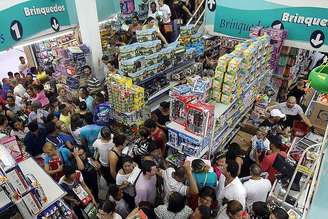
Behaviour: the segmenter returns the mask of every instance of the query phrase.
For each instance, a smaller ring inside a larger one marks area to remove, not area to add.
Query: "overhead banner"
[[[61,27],[70,25],[70,21],[67,10],[65,0],[0,0],[0,51],[5,50],[13,46],[17,43],[25,39],[27,39],[41,32],[48,30],[51,32],[57,32],[63,29]]]
[[[278,29],[286,29],[288,32],[288,40],[291,46],[299,47],[308,49],[327,50],[328,40],[328,0],[314,0],[310,1],[306,0],[253,0],[249,1],[245,0],[207,0],[208,11],[215,12],[214,31],[222,34],[240,38],[247,38],[249,34],[249,30],[255,26],[272,27]]]

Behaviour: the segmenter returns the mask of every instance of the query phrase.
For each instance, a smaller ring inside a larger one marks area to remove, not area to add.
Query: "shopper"
[[[225,177],[225,185],[223,189],[219,194],[218,200],[220,205],[221,206],[222,206],[227,203],[227,201],[238,200],[242,205],[244,209],[246,206],[246,192],[245,188],[238,177],[238,172],[239,166],[237,162],[233,160],[227,160],[225,169],[223,170],[223,174]]]
[[[198,206],[190,217],[189,219],[212,219],[213,217],[213,213],[211,209],[209,207],[205,206]]]
[[[29,131],[26,135],[24,139],[25,151],[31,155],[32,157],[36,157],[40,156],[43,152],[42,150],[43,146],[46,142],[47,133],[46,129],[42,128],[39,127],[37,123],[38,122],[32,122],[28,124],[28,127]]]
[[[64,86],[62,86],[57,89],[58,94],[57,98],[60,103],[63,104],[70,106],[72,104],[73,100],[73,98],[71,92]]]
[[[142,172],[136,181],[135,186],[136,195],[135,198],[135,204],[138,206],[140,202],[145,201],[150,203],[153,204],[155,203],[156,195],[156,185],[157,177],[156,179],[157,168],[155,162],[148,160],[146,160],[142,162],[142,164],[141,168]]]
[[[269,219],[270,215],[270,211],[268,207],[266,202],[254,202],[250,209],[249,210],[250,214],[250,218],[253,219]]]
[[[242,219],[245,217],[242,217],[243,209],[243,207],[240,202],[236,200],[232,200],[227,203],[228,204],[222,207],[224,208],[221,208],[216,219]]]
[[[7,106],[6,104],[7,109],[8,109],[16,114],[20,111],[22,110],[22,106],[18,105],[15,101],[15,97],[11,96],[8,96],[7,99]]]
[[[90,66],[86,65],[87,66],[84,66],[82,70],[87,80],[86,83],[88,91],[92,94],[96,93],[102,90],[103,86],[101,82],[93,75],[92,70]]]
[[[20,65],[19,63],[18,69],[20,73],[22,73],[26,74],[28,72],[26,72],[29,68],[28,63],[26,63],[25,57],[21,56],[19,58]]]
[[[259,159],[261,160],[259,161],[263,160],[264,156],[270,151],[270,142],[267,138],[267,129],[264,127],[259,127],[256,133],[257,134],[253,136],[251,140],[252,144],[251,150],[249,156],[251,160],[255,162],[256,160],[256,152],[260,153],[261,154]]]
[[[15,136],[19,141],[23,142],[23,141],[25,137],[28,132],[28,128],[24,126],[23,122],[19,120],[17,120],[14,124],[10,134],[11,136]]]
[[[12,80],[12,84],[14,87],[13,92],[15,96],[18,96],[22,98],[29,98],[29,97],[26,90],[22,84],[16,79],[14,80]]]
[[[121,134],[116,134],[115,136],[114,134],[113,142],[115,146],[109,151],[108,156],[109,168],[110,174],[106,179],[108,184],[115,184],[115,180],[118,172],[122,167],[122,152],[126,144],[127,138],[125,135]]]
[[[158,1],[159,5],[159,10],[162,14],[162,28],[164,36],[165,37],[167,42],[169,43],[173,42],[172,36],[173,28],[171,21],[171,12],[170,7],[166,4],[164,4],[164,0],[160,0]]]
[[[84,207],[83,206],[81,201],[78,197],[76,193],[74,192],[73,188],[76,188],[78,186],[86,192],[91,199],[93,204],[97,207],[97,204],[90,190],[85,183],[82,175],[81,172],[72,167],[66,167],[63,169],[64,175],[59,181],[60,186],[62,187],[67,194],[64,198],[64,199],[70,206],[74,211],[78,218],[84,218],[83,214],[82,212]]]
[[[110,177],[109,158],[109,153],[115,145],[114,144],[112,138],[113,140],[113,136],[111,133],[110,129],[107,127],[102,127],[101,131],[100,132],[100,138],[98,138],[93,144],[94,149],[95,147],[96,155],[96,159],[100,161],[101,167],[101,171],[102,175],[106,180],[108,182],[110,181]]]
[[[270,219],[288,219],[290,218],[287,212],[283,209],[279,207],[276,207],[272,212],[270,215]]]
[[[118,214],[115,211],[116,206],[115,202],[108,200],[107,200],[103,203],[102,207],[99,210],[97,214],[97,217],[100,219],[122,219],[122,217]]]
[[[133,16],[132,19],[132,23],[129,25],[128,32],[130,39],[128,44],[134,43],[137,42],[136,36],[136,32],[137,30],[141,30],[142,29],[142,25],[139,23],[139,19],[138,16]]]
[[[15,113],[10,110],[6,107],[4,103],[3,103],[1,104],[0,105],[0,115],[2,115],[6,117],[9,123],[13,123],[16,119],[16,117]]]
[[[66,127],[70,127],[71,125],[71,111],[73,111],[70,107],[69,109],[69,105],[64,104],[60,104],[59,106],[60,114],[59,120],[63,122],[64,123]]]
[[[85,116],[86,125],[81,128],[80,129],[80,137],[82,145],[85,146],[88,156],[93,156],[95,151],[93,147],[92,146],[95,141],[98,137],[99,134],[102,127],[93,123],[93,116],[91,113],[87,113]]]
[[[65,147],[70,150],[73,150],[74,146],[73,143],[63,136],[60,132],[55,123],[51,122],[50,122],[45,125],[48,134],[46,140],[52,144],[58,149],[62,147]]]
[[[271,182],[267,179],[262,178],[261,175],[262,171],[260,166],[256,164],[253,164],[250,168],[251,178],[245,182],[244,181],[244,186],[246,190],[246,204],[248,208],[249,209],[250,209],[253,203],[256,202],[260,201],[265,202],[269,193],[271,189]]]
[[[177,192],[174,192],[169,195],[167,204],[158,206],[154,210],[157,217],[157,218],[166,219],[178,218],[181,219],[188,219],[192,213],[193,213],[191,208],[186,205],[186,197]]]
[[[217,184],[217,175],[213,172],[211,172],[209,171],[211,167],[207,165],[206,164],[202,159],[194,159],[191,164],[193,172],[193,177],[195,180],[197,184],[199,190],[201,190],[203,187],[208,186],[214,188],[216,188]]]
[[[125,218],[128,216],[129,212],[129,208],[127,203],[123,198],[123,192],[121,188],[114,184],[110,184],[112,185],[109,185],[108,193],[108,197],[107,199],[115,203],[116,204],[115,211],[116,212],[123,218]]]
[[[163,130],[167,130],[166,124],[170,121],[170,103],[168,102],[161,102],[159,108],[152,112],[152,118],[155,122],[156,120],[157,125],[163,129]]]
[[[98,195],[99,191],[98,184],[98,172],[100,169],[100,164],[96,161],[90,157],[87,157],[87,155],[83,147],[79,147],[75,149],[74,148],[74,153],[77,154],[79,159],[76,159],[77,163],[77,167],[81,172],[84,179],[85,183],[91,191],[96,201],[100,200],[99,199]]]
[[[88,89],[85,87],[81,87],[79,90],[79,98],[82,103],[83,100],[86,104],[87,108],[89,112],[93,113],[94,107],[94,100],[92,96],[90,95],[89,94]]]
[[[284,119],[285,121],[286,115],[282,113],[279,109],[272,109],[270,112],[270,116],[263,121],[260,125],[260,127],[265,127],[268,131],[268,136],[272,136],[279,135],[284,132],[285,132],[285,128],[283,124]]]
[[[231,143],[228,148],[228,151],[226,155],[226,160],[233,160],[237,162],[238,164],[239,169],[238,170],[238,176],[241,177],[245,177],[250,175],[249,170],[250,165],[253,163],[247,155],[248,154],[246,151],[242,150],[239,144],[235,143]]]
[[[130,184],[128,180],[134,170],[134,168],[136,168],[140,170],[137,166],[137,164],[133,162],[132,158],[128,156],[126,156],[122,158],[122,169],[119,170],[116,176],[116,183],[119,187],[119,188],[123,190],[123,196],[124,200],[128,203],[130,209],[134,209],[135,205],[134,200],[134,198],[136,194],[134,186],[134,184]]]
[[[163,130],[159,127],[157,126],[155,121],[151,119],[147,119],[144,123],[145,128],[147,128],[150,132],[152,140],[156,142],[160,147],[162,151],[162,154],[165,154],[165,145],[167,141],[167,139],[166,135]]]
[[[304,113],[302,108],[296,103],[296,99],[294,96],[290,96],[291,97],[288,97],[287,101],[288,102],[280,103],[271,107],[267,108],[267,110],[278,109],[284,114],[286,115],[286,121],[284,122],[285,126],[292,127],[293,127],[293,125],[294,121],[302,119],[301,120],[310,128],[312,128],[312,124],[305,114]]]
[[[49,114],[47,111],[41,108],[41,104],[37,101],[32,103],[31,108],[32,111],[30,113],[28,117],[28,121],[29,123],[33,122],[37,122],[38,124],[43,125],[45,121]]]
[[[165,170],[160,170],[160,175],[162,176],[164,184],[165,201],[169,201],[168,200],[169,195],[173,192],[177,192],[184,196],[191,195],[196,195],[198,194],[198,190],[196,182],[192,174],[191,163],[188,161],[186,161],[183,167],[180,167],[175,169],[171,167],[170,167]],[[188,185],[185,184],[186,179],[188,181]]]
[[[200,190],[198,195],[197,197],[193,197],[193,196],[188,197],[188,206],[192,208],[191,209],[195,210],[198,206],[205,206],[211,208],[215,213],[218,209],[218,203],[216,197],[216,192],[213,188],[206,186]]]
[[[43,151],[46,155],[44,158],[44,169],[48,174],[52,176],[53,180],[54,179],[57,183],[62,176],[63,176],[63,167],[66,166],[74,167],[76,163],[72,162],[73,156],[68,149],[63,147],[58,149],[51,143],[47,142],[48,143],[45,143],[43,147]]]
[[[136,139],[135,143],[132,148],[132,151],[134,158],[138,165],[140,165],[142,157],[149,154],[150,153],[149,148],[150,144],[154,144],[151,139],[149,130],[145,128],[141,127],[138,132],[138,136],[140,136]]]
[[[166,45],[168,44],[167,41],[161,32],[159,28],[156,23],[156,19],[152,17],[148,17],[146,22],[148,22],[143,27],[144,30],[151,29],[155,29],[156,31],[156,36]]]
[[[43,108],[49,105],[49,100],[46,95],[45,92],[44,88],[42,84],[38,84],[40,85],[36,85],[35,88],[36,97],[32,99],[32,102],[36,102],[36,101],[40,103],[42,108]]]
[[[296,98],[296,103],[299,104],[301,103],[301,100],[306,93],[306,87],[305,82],[301,77],[295,84],[290,86],[288,94],[288,97],[293,96]]]
[[[155,3],[155,1],[151,1],[149,5],[148,16],[149,17],[151,17],[155,19],[156,20],[156,24],[158,24],[158,23],[161,19],[160,17],[160,13],[158,11],[158,4],[157,0]]]
[[[2,115],[0,115],[0,133],[1,137],[10,136],[10,135],[12,128],[8,125],[8,121],[6,117]]]
[[[75,113],[76,114],[72,114],[71,119],[71,134],[77,144],[78,145],[82,145],[81,140],[80,134],[80,130],[83,126],[84,123],[82,119],[81,119],[79,114]]]
[[[104,94],[99,92],[99,93],[96,94],[94,102],[95,106],[94,111],[94,121],[97,125],[106,126],[110,126],[112,120],[110,119],[112,118],[111,113],[111,109],[110,105],[108,101],[105,101],[105,97]]]
[[[261,166],[262,171],[267,172],[268,172],[268,178],[272,184],[273,184],[276,178],[276,174],[277,172],[273,166],[273,164],[278,154],[283,157],[286,158],[287,156],[286,152],[282,151],[281,150],[282,143],[281,138],[280,136],[273,136],[269,138],[271,151],[272,151],[270,154],[266,155],[262,161],[261,163],[259,160],[259,155],[260,154],[256,153],[256,160],[257,164]]]

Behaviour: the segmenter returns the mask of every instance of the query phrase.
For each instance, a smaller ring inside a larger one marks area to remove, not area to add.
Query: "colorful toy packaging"
[[[191,101],[192,101],[196,99],[196,96],[192,95],[181,95],[177,94],[171,96],[170,118],[171,121],[174,121],[179,124],[184,125],[186,124],[186,116],[187,110],[186,112],[187,106]]]
[[[187,113],[186,130],[200,136],[207,136],[211,131],[213,127],[214,119],[214,112],[215,106],[211,104],[206,103],[202,101],[197,101],[199,102],[194,102],[187,104],[187,108],[186,109]]]
[[[156,29],[149,29],[145,30],[137,30],[136,33],[136,37],[138,42],[141,42],[152,41],[157,39],[156,34]]]

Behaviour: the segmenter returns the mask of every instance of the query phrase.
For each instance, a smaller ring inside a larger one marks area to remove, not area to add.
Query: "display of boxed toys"
[[[211,104],[203,102],[204,101],[198,101],[196,102],[192,102],[187,104],[187,109],[186,107],[187,114],[187,118],[185,126],[187,131],[189,131],[197,135],[202,136],[206,136],[211,133],[213,127],[214,119],[214,112],[215,106]]]
[[[260,74],[268,69],[268,65],[271,55],[272,49],[270,45],[270,38],[267,34],[259,37],[253,38],[237,45],[234,51],[219,58],[215,73],[213,80],[212,93],[212,98],[215,100],[225,104],[230,104],[235,98],[240,97],[242,93],[246,92],[249,86]]]
[[[140,69],[144,68],[145,64],[145,57],[143,56],[138,56],[130,59],[124,60],[123,59],[120,63],[119,68],[122,72],[126,74],[139,71]]]
[[[142,42],[156,40],[157,38],[156,33],[156,29],[152,28],[152,29],[141,30],[137,30],[136,33],[136,37],[138,42]]]
[[[107,84],[109,96],[109,102],[112,106],[115,111],[120,112],[131,112],[140,110],[144,105],[144,88],[134,85],[132,85],[132,80],[129,78],[123,76],[115,75],[110,75],[107,80]]]
[[[186,117],[187,113],[186,108],[187,110],[187,105],[192,101],[196,99],[196,96],[192,95],[182,95],[176,94],[171,96],[170,118],[171,121],[174,121],[178,123],[178,124],[185,125],[186,121]]]

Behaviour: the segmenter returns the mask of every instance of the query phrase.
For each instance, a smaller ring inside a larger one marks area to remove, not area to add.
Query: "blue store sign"
[[[13,47],[18,42],[30,38],[37,34],[47,30],[51,30],[55,32],[59,31],[62,26],[67,26],[71,24],[69,18],[65,0],[1,0],[0,17],[0,51]]]

